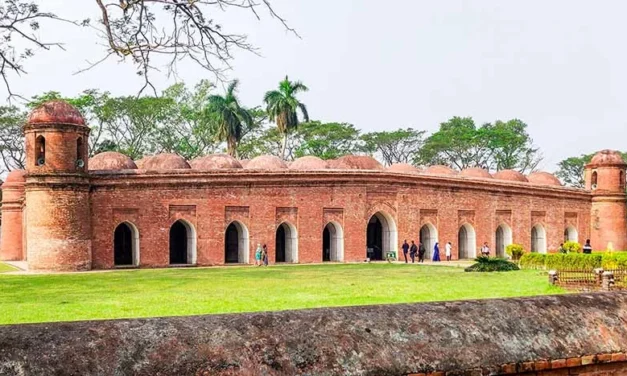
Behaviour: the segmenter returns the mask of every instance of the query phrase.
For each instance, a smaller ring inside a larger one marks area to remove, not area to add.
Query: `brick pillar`
[[[594,270],[596,281],[597,286],[601,286],[602,284],[602,276],[604,272],[605,271],[601,268],[596,268]]]
[[[557,271],[554,270],[550,270],[548,274],[549,278],[549,282],[552,286],[553,285],[557,284],[559,276]]]

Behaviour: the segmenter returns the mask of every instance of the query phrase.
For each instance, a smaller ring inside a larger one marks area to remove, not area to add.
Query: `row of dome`
[[[131,169],[154,170],[166,170],[189,169],[204,171],[227,169],[274,170],[318,170],[333,169],[384,170],[397,173],[414,174],[454,175],[459,177],[491,179],[520,182],[527,182],[545,185],[561,186],[561,182],[554,175],[544,172],[534,172],[527,176],[513,170],[502,170],[493,175],[481,168],[468,168],[458,172],[446,166],[431,166],[421,170],[412,165],[403,163],[395,164],[385,168],[374,158],[367,156],[348,155],[332,160],[326,161],[314,156],[301,157],[292,162],[286,162],[275,156],[267,155],[259,156],[250,160],[239,160],[224,154],[215,154],[197,158],[188,162],[179,155],[167,153],[151,156],[135,161],[125,155],[115,152],[102,152],[89,160],[89,170],[127,170]]]

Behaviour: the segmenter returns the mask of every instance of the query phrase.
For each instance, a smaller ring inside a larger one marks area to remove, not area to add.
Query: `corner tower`
[[[615,250],[627,250],[627,199],[625,183],[627,165],[618,151],[604,150],[595,155],[589,164],[585,166],[585,189],[592,191],[591,224],[591,242],[594,249],[605,250],[611,242]]]
[[[91,266],[91,230],[89,198],[89,177],[87,173],[87,150],[89,131],[82,116],[74,107],[63,101],[51,101],[43,104],[32,111],[24,127],[25,134],[26,168],[25,198],[26,206],[25,226],[26,236],[26,255],[30,270],[51,270],[66,271],[89,270]]]

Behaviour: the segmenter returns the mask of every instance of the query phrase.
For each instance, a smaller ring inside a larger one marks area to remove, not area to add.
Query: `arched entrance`
[[[182,220],[178,220],[171,225],[169,237],[170,263],[171,265],[196,264],[196,240],[195,229],[189,222]]]
[[[459,259],[471,259],[476,257],[476,234],[474,228],[468,223],[461,226],[458,233],[458,239]]]
[[[245,225],[237,221],[233,221],[227,228],[225,234],[225,263],[232,263],[249,264],[249,240],[248,231]]]
[[[531,235],[531,252],[543,253],[543,254],[547,252],[546,237],[546,232],[543,226],[538,224],[532,228]]]
[[[395,252],[397,247],[397,235],[396,224],[391,216],[383,212],[376,212],[370,219],[367,226],[367,243],[366,257],[372,260],[384,260],[388,252]]]
[[[580,241],[578,239],[578,234],[577,229],[573,226],[569,226],[565,229],[564,234],[564,242],[571,241],[576,242]]]
[[[338,262],[343,261],[343,251],[344,243],[342,226],[336,222],[329,222],[325,227],[323,231],[323,247],[322,252],[323,256],[322,258],[323,262]]]
[[[428,260],[432,259],[435,244],[438,242],[438,236],[437,229],[431,223],[427,223],[421,227],[420,232],[420,241],[424,246],[426,251],[425,255],[425,259]]]
[[[275,245],[276,257],[276,262],[294,263],[298,263],[298,241],[296,228],[288,222],[284,222],[279,225],[276,231]]]
[[[496,246],[495,253],[497,257],[501,257],[503,258],[507,256],[505,250],[508,245],[512,244],[513,240],[512,239],[512,231],[510,227],[506,224],[502,224],[497,227],[496,234]]]
[[[139,239],[138,232],[135,226],[128,222],[123,222],[117,226],[114,232],[114,266],[139,266]]]

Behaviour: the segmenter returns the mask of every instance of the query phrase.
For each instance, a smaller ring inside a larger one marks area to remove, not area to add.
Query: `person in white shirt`
[[[484,256],[489,257],[490,251],[489,247],[487,242],[485,242],[481,249],[482,256]]]
[[[445,247],[445,253],[447,261],[451,261],[452,251],[452,246],[451,242],[448,242]]]

